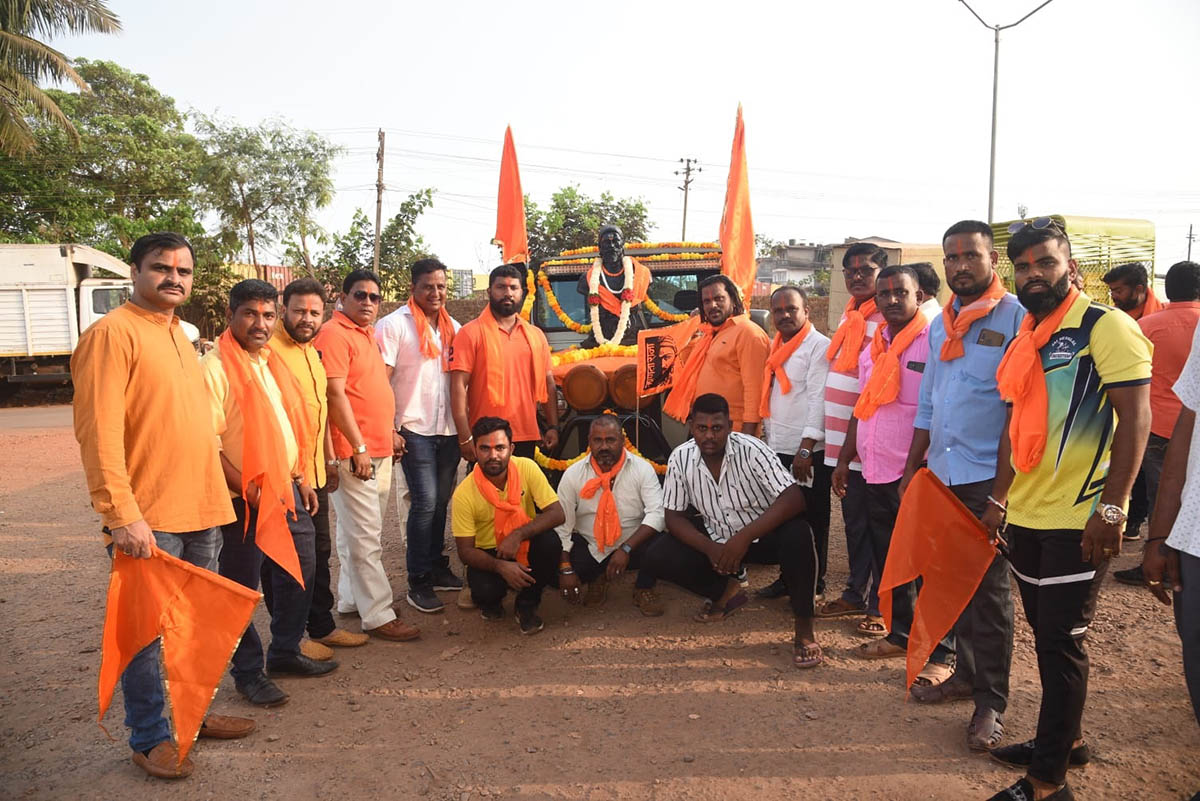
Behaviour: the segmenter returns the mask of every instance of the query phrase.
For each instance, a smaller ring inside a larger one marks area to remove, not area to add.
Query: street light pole
[[[988,223],[994,222],[994,202],[996,151],[996,139],[998,115],[998,87],[1000,31],[1015,27],[1049,4],[1053,0],[1046,0],[1024,16],[1015,22],[1007,25],[988,25],[970,5],[964,0],[959,0],[981,24],[993,31],[994,35],[994,61],[991,135],[988,201]]]

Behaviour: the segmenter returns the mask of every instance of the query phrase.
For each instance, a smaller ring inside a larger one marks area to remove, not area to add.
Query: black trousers
[[[899,479],[889,484],[865,484],[870,539],[875,564],[882,576],[900,504]],[[887,637],[888,642],[906,648],[919,586],[919,580],[891,589],[893,611],[891,629]],[[948,633],[935,648],[930,657],[930,662],[948,665],[954,660],[954,648],[953,633]]]
[[[534,441],[518,441],[513,443],[513,455],[531,459],[534,458],[536,448],[540,446],[540,441],[532,440]]]
[[[956,658],[955,676],[973,687],[973,697],[977,708],[988,708],[1000,713],[1006,711],[1012,658],[1014,608],[1008,562],[1003,556],[997,554],[968,605],[954,627]],[[993,482],[989,480],[951,486],[950,490],[976,517],[981,517],[987,506],[987,498]]]
[[[1042,691],[1033,760],[1028,772],[1032,778],[1061,785],[1065,780],[1069,754],[1074,741],[1082,736],[1081,720],[1086,700],[1089,662],[1083,639],[1094,615],[1097,597],[1107,562],[1096,568],[1081,559],[1081,530],[1038,530],[1009,525],[1006,529],[1012,569],[1016,576],[1026,617],[1033,631]]]
[[[823,451],[814,451],[812,456],[813,466],[813,476],[812,487],[802,487],[806,505],[806,517],[811,527],[818,560],[816,594],[825,593],[825,579],[827,570],[829,531],[831,515],[831,480],[834,468],[825,465]],[[782,454],[778,455],[784,467],[790,471],[794,460],[794,454]]]
[[[560,539],[554,529],[535,536],[530,540],[529,565],[535,582],[517,592],[515,602],[517,609],[535,609],[540,602],[543,590],[548,586],[557,586],[557,565],[562,552]],[[511,589],[502,577],[496,573],[467,566],[467,584],[471,591],[472,599],[476,605],[482,608],[495,607],[500,604]],[[495,557],[496,549],[487,549],[488,553]]]
[[[816,581],[816,553],[810,526],[803,517],[798,516],[787,521],[749,546],[742,562],[752,564],[780,565],[782,577],[787,587],[793,612],[799,618],[813,618]],[[656,537],[647,547],[639,574],[639,582],[645,576],[648,581],[664,579],[698,595],[715,601],[723,595],[730,577],[715,572],[707,555],[688,546],[673,536]]]
[[[331,588],[331,578],[329,563],[332,552],[329,514],[330,504],[328,492],[324,486],[316,490],[318,501],[318,513],[312,517],[315,534],[315,567],[312,582],[312,597],[307,622],[307,631],[311,639],[320,639],[332,633],[336,626],[332,613],[334,598]],[[273,569],[268,560],[264,560],[261,576],[264,603],[269,613],[273,610],[273,595],[270,574]]]
[[[570,553],[570,561],[581,583],[588,584],[600,577],[606,570],[609,561],[615,551],[607,553],[602,561],[597,561],[590,551],[586,540],[576,532],[572,537],[572,547]],[[634,586],[639,589],[652,589],[656,583],[654,577],[646,574],[641,569],[645,554],[655,541],[663,537],[670,537],[664,532],[658,532],[634,548],[629,555],[628,570],[639,570]]]

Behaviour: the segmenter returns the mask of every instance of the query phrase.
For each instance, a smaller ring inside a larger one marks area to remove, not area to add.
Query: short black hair
[[[773,290],[770,296],[771,302],[777,294],[788,291],[797,293],[800,297],[802,302],[802,307],[807,309],[808,301],[807,293],[801,288],[797,286],[788,284],[780,286]]]
[[[604,426],[606,425],[615,427],[619,431],[623,430],[620,418],[613,414],[600,414],[595,417],[589,425],[589,436],[592,428],[598,425]]]
[[[373,281],[378,287],[382,288],[382,283],[378,274],[371,270],[363,268],[359,268],[351,271],[344,279],[342,285],[342,293],[349,293],[354,285],[362,281]]]
[[[476,440],[488,435],[497,431],[503,431],[510,443],[514,440],[510,423],[505,419],[497,417],[489,417],[485,416],[478,419],[472,427],[471,431],[472,437]]]
[[[706,287],[721,284],[731,298],[735,315],[740,315],[744,313],[745,309],[741,298],[741,294],[734,282],[727,276],[723,274],[719,274],[708,277],[700,282],[697,290],[698,294],[702,299],[702,292]]]
[[[1186,302],[1200,299],[1200,265],[1192,261],[1181,261],[1171,266],[1166,273],[1165,282],[1165,291],[1169,302]]]
[[[1069,238],[1064,229],[1060,229],[1056,224],[1037,229],[1027,224],[1010,237],[1006,249],[1006,253],[1010,261],[1015,262],[1019,256],[1032,247],[1053,240],[1065,244],[1068,256],[1072,253]]]
[[[886,251],[878,245],[867,242],[856,242],[848,247],[843,256],[842,263],[842,268],[848,268],[857,258],[862,257],[879,267],[884,269],[887,265],[888,259]]]
[[[920,290],[929,296],[936,297],[941,287],[941,280],[931,262],[918,262],[905,265],[911,268],[916,273]]]
[[[1102,277],[1103,283],[1110,284],[1120,281],[1134,287],[1148,287],[1148,273],[1146,268],[1141,262],[1134,262],[1120,265],[1109,270]]]
[[[915,284],[920,288],[920,277],[913,265],[902,265],[887,266],[879,272],[875,279],[877,283],[884,279],[901,275],[906,275],[912,278]]]
[[[195,260],[195,252],[190,242],[183,235],[173,232],[156,232],[141,236],[133,244],[130,250],[129,261],[140,270],[142,265],[142,260],[151,253],[163,250],[175,250],[183,248],[188,249],[194,263]]]
[[[278,302],[279,291],[274,285],[259,279],[246,279],[236,284],[230,289],[229,302],[230,312],[235,311],[242,305],[249,302],[262,301]]]
[[[949,227],[943,235],[942,240],[943,244],[947,238],[955,235],[970,234],[978,234],[984,237],[990,245],[994,246],[994,231],[990,225],[982,221],[969,219],[957,222]]]
[[[696,414],[722,414],[726,417],[730,417],[729,405],[726,399],[721,395],[714,393],[705,393],[695,398],[692,405],[689,415],[689,420],[693,418]]]
[[[518,262],[511,264],[505,264],[495,267],[489,275],[488,287],[490,288],[498,278],[516,278],[524,288],[526,275],[525,270]]]
[[[436,258],[424,258],[413,263],[410,267],[410,275],[413,286],[421,276],[438,271],[442,271],[448,274],[449,272],[446,266]]]
[[[323,303],[328,301],[323,284],[311,277],[304,277],[292,281],[285,286],[282,295],[283,305],[287,305],[293,296],[303,296],[314,295],[320,297]]]

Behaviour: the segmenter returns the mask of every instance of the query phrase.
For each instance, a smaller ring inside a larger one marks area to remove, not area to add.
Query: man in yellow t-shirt
[[[557,586],[556,563],[564,576],[573,573],[568,554],[562,550],[555,528],[565,521],[564,511],[543,473],[532,459],[512,456],[512,429],[506,420],[496,417],[481,417],[471,428],[478,462],[452,496],[451,524],[460,559],[467,568],[467,584],[484,620],[497,621],[504,617],[502,602],[509,589],[516,593],[515,608],[522,635],[533,635],[542,629],[543,622],[536,612],[545,586]]]

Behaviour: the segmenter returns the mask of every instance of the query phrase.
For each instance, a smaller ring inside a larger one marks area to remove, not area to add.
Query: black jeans
[[[411,502],[406,525],[406,563],[409,585],[432,582],[432,572],[435,566],[448,565],[448,559],[443,563],[444,536],[448,503],[455,487],[455,474],[460,458],[460,450],[455,436],[424,436],[402,429],[407,445],[406,452],[400,462],[411,497]]]
[[[798,516],[787,521],[749,546],[742,563],[774,565],[779,564],[794,614],[800,618],[812,618],[814,613],[814,598],[816,583],[816,553],[810,526],[803,517]],[[672,536],[654,538],[646,549],[639,575],[639,583],[645,577],[648,582],[664,579],[700,596],[716,601],[725,593],[730,576],[716,573],[707,555],[688,546]]]
[[[607,553],[602,561],[597,561],[590,551],[585,539],[576,532],[572,537],[572,547],[570,553],[570,561],[580,581],[584,584],[588,584],[600,577],[607,569],[607,565],[615,550]],[[629,562],[627,570],[638,570],[638,575],[634,586],[639,589],[652,589],[655,584],[655,578],[640,569],[648,550],[657,539],[670,536],[663,532],[658,532],[634,548],[629,555]]]
[[[1014,608],[1008,562],[1002,555],[996,554],[974,595],[954,627],[956,658],[955,677],[973,686],[973,698],[977,708],[989,708],[1001,714],[1006,710],[1010,679],[1013,639],[1013,620]],[[982,517],[993,480],[984,481],[951,486],[950,490],[976,517]]]
[[[298,489],[293,488],[296,515],[287,521],[296,550],[304,583],[303,588],[285,571],[262,553],[255,541],[257,510],[248,508],[243,498],[233,499],[237,520],[222,527],[223,545],[219,560],[219,574],[255,591],[259,588],[265,562],[269,569],[272,604],[270,629],[273,637],[265,658],[267,664],[298,655],[311,603],[315,562],[313,520],[303,507]],[[231,672],[237,684],[262,674],[264,666],[263,646],[255,627],[251,621],[232,657]],[[249,525],[246,529],[247,511],[249,511]]]
[[[866,499],[866,484],[860,471],[851,469],[845,497],[841,498],[841,507],[844,521],[849,569],[847,584],[841,596],[842,600],[855,604],[865,604],[867,614],[878,617],[878,586],[883,564],[876,565],[870,534],[870,524]]]
[[[329,498],[327,489],[323,487],[316,490],[318,501],[318,513],[312,517],[315,533],[314,551],[315,567],[312,582],[312,596],[307,623],[307,632],[312,639],[319,639],[328,636],[337,628],[332,614],[334,598],[331,588],[331,578],[329,562],[332,551],[329,518]],[[261,585],[265,605],[269,613],[273,608],[272,582],[271,574],[274,569],[274,564],[264,558],[261,573]]]
[[[811,527],[818,560],[816,594],[823,594],[825,590],[825,579],[827,571],[829,531],[831,515],[831,479],[834,468],[825,465],[823,451],[814,451],[812,456],[813,470],[812,487],[801,487],[805,498],[806,510],[805,516]],[[783,465],[790,473],[794,460],[794,454],[782,454],[778,455]]]
[[[1036,530],[1010,525],[1006,528],[1012,569],[1016,576],[1026,617],[1034,633],[1042,693],[1033,760],[1028,772],[1034,779],[1057,784],[1064,784],[1069,755],[1074,741],[1082,736],[1081,720],[1086,700],[1089,664],[1083,640],[1094,614],[1097,597],[1107,562],[1096,568],[1081,559],[1081,530]]]
[[[535,582],[516,593],[515,605],[519,609],[535,609],[540,602],[543,590],[548,586],[557,587],[557,568],[562,551],[560,539],[554,529],[535,536],[530,540],[529,565]],[[493,608],[500,605],[511,588],[498,573],[467,566],[467,582],[474,603],[481,608]],[[488,554],[496,556],[496,549],[486,549]]]
[[[880,576],[886,562],[892,534],[900,504],[898,480],[885,484],[865,484],[865,491],[869,524],[869,534],[873,552],[874,564],[879,566]],[[919,586],[919,580],[892,589],[892,621],[890,631],[886,639],[892,644],[906,648]],[[937,644],[928,661],[949,666],[953,662],[954,654],[953,634],[949,633]]]

